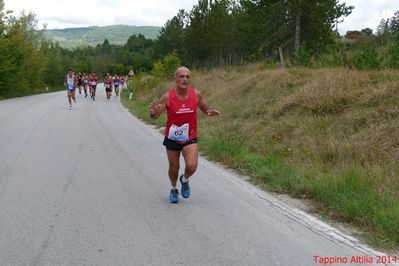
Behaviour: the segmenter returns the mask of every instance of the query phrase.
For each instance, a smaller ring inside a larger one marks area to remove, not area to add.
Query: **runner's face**
[[[189,71],[182,69],[184,70],[179,71],[175,79],[175,81],[177,88],[185,89],[189,87],[190,81],[190,75]]]

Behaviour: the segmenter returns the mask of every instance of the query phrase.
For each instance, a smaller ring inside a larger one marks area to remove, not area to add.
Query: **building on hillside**
[[[371,37],[364,33],[360,31],[355,30],[353,31],[347,31],[344,37],[343,38],[343,42],[348,43],[354,43],[365,42],[369,40],[370,40]]]

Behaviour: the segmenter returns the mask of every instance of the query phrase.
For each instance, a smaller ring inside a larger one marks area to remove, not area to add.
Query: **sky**
[[[165,25],[166,21],[176,15],[180,8],[189,11],[198,0],[67,0],[5,0],[5,10],[14,10],[14,15],[18,16],[23,10],[35,13],[38,23],[38,28],[41,29],[45,23],[48,29],[58,29],[74,27],[102,26],[119,24],[141,26],[161,26]],[[399,0],[340,0],[340,4],[344,2],[355,7],[351,15],[338,25],[338,30],[342,34],[349,30],[360,30],[366,28],[370,28],[375,32],[380,20],[390,18],[399,10]]]
[[[387,19],[393,17],[394,13],[399,10],[399,0],[340,0],[340,4],[345,2],[348,6],[354,6],[354,8],[349,16],[344,19],[344,22],[338,25],[338,29],[341,34],[349,30],[360,30],[366,28],[370,28],[375,33],[379,23],[383,19]]]
[[[5,0],[5,10],[13,10],[16,17],[22,10],[35,12],[38,22],[38,27],[42,28],[45,22],[48,29],[59,29],[73,27],[102,26],[119,24],[139,26],[163,26],[169,18],[170,19],[178,13],[179,9],[190,10],[197,0]]]

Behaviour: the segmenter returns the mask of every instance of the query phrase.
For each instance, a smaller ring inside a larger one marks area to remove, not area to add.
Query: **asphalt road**
[[[349,263],[353,256],[374,256],[380,254],[310,216],[289,206],[244,181],[234,174],[202,158],[197,172],[191,179],[191,197],[173,205],[167,202],[170,187],[167,175],[167,162],[161,134],[132,116],[122,107],[118,98],[114,97],[108,102],[100,86],[96,102],[78,95],[76,103],[70,111],[65,92],[33,96],[4,101],[0,101],[0,265],[223,265],[323,265],[325,257],[348,261],[337,265],[378,265],[375,257],[371,257],[374,263]]]

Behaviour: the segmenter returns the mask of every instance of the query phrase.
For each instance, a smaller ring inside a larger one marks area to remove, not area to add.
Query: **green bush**
[[[355,53],[353,56],[353,62],[357,69],[361,70],[365,70],[378,69],[380,66],[380,60],[379,55],[374,44],[365,44],[360,51]]]
[[[181,66],[181,61],[175,53],[173,53],[165,56],[162,61],[163,61],[165,74],[167,78],[169,78],[173,77],[174,73],[177,68]]]
[[[152,74],[156,77],[162,79],[171,79],[173,76],[176,69],[180,66],[181,66],[181,61],[178,56],[174,53],[167,55],[160,60],[154,63],[153,68]]]
[[[109,64],[106,66],[107,72],[108,73],[110,73],[112,75],[119,75],[124,74],[128,72],[128,69],[123,64],[117,63],[112,63],[114,64]]]
[[[387,61],[387,65],[389,68],[398,69],[399,67],[399,43],[396,42],[389,45],[388,50]]]
[[[153,65],[153,69],[152,72],[153,76],[157,77],[161,79],[164,78],[165,74],[165,68],[161,60],[156,61]]]
[[[295,58],[295,63],[298,65],[307,67],[311,66],[313,50],[306,48],[306,44],[304,42],[301,47],[298,53]]]

